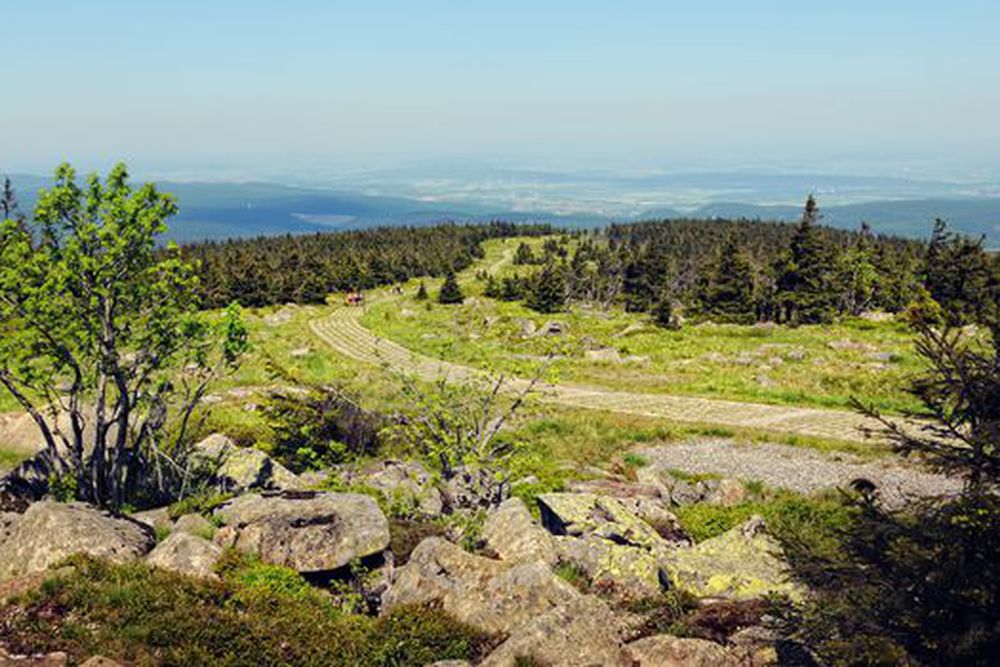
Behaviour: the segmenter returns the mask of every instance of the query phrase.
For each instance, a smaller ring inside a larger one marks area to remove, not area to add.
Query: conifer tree
[[[811,194],[807,200],[803,216],[792,237],[790,250],[778,270],[778,300],[783,320],[793,323],[815,323],[828,322],[834,317],[836,296],[833,290],[832,253],[818,225],[819,209],[814,198]]]
[[[665,291],[660,297],[654,307],[652,313],[654,323],[659,327],[666,329],[675,329],[679,328],[676,320],[674,316],[673,298]]]
[[[461,304],[464,300],[464,296],[458,284],[453,271],[449,271],[446,276],[438,296],[439,303],[444,304]]]
[[[420,281],[416,294],[416,299],[423,301],[428,299],[428,293],[424,281]]]
[[[526,299],[526,306],[541,313],[553,313],[561,310],[566,306],[565,282],[562,271],[552,263],[548,263],[533,278]]]
[[[529,245],[522,241],[517,247],[513,261],[514,265],[528,265],[536,263],[536,259]]]
[[[730,232],[706,283],[700,300],[704,312],[727,322],[744,323],[753,321],[756,312],[754,298],[754,279],[753,270],[734,233]]]

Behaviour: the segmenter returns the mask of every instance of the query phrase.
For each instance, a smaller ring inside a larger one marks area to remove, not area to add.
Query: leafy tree
[[[449,271],[446,276],[439,293],[438,298],[439,303],[444,304],[461,304],[464,300],[464,296],[457,282],[454,272]]]
[[[752,267],[739,244],[734,233],[730,233],[726,241],[702,291],[700,302],[703,312],[727,322],[743,323],[752,322],[755,317],[754,276]]]
[[[558,312],[564,309],[566,305],[566,288],[562,270],[551,263],[547,263],[531,280],[526,297],[525,305],[538,312],[545,313],[551,313]]]
[[[81,187],[72,168],[64,164],[56,169],[53,188],[41,192],[30,226],[5,218],[0,229],[0,382],[32,417],[46,445],[45,457],[76,479],[77,492],[87,502],[118,509],[148,482],[164,497],[185,474],[185,443],[190,416],[213,378],[235,367],[247,346],[246,331],[235,307],[215,322],[198,311],[196,268],[180,259],[175,249],[157,250],[156,237],[167,229],[165,221],[177,211],[175,202],[150,184],[132,188],[124,165],[115,166],[104,182],[94,175]],[[171,414],[177,417],[169,438],[165,427]]]
[[[814,197],[809,195],[803,215],[792,237],[790,251],[779,268],[778,299],[784,320],[795,323],[817,323],[830,321],[833,317],[836,295],[833,289],[832,279],[833,257],[831,250],[818,225],[820,214]]]

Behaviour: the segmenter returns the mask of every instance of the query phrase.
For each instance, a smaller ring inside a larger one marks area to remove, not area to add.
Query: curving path
[[[676,422],[707,424],[737,428],[745,428],[847,441],[865,441],[864,427],[878,427],[875,422],[853,412],[750,403],[693,397],[634,393],[565,384],[545,385],[541,401],[563,406],[658,418]],[[317,336],[339,353],[362,362],[386,366],[398,371],[415,374],[424,379],[437,379],[443,375],[452,379],[485,377],[483,371],[417,354],[366,329],[360,322],[363,308],[341,308],[328,317],[311,321],[309,326]],[[524,386],[525,380],[514,380],[513,386]]]

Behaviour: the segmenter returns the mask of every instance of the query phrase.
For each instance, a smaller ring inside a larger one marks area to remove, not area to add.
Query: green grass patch
[[[380,618],[341,613],[331,598],[309,585],[294,571],[232,559],[223,569],[221,582],[200,581],[153,569],[139,563],[120,565],[80,558],[73,560],[73,572],[50,579],[37,591],[0,609],[0,623],[5,629],[5,641],[14,652],[31,653],[66,650],[74,663],[96,652],[135,665],[419,665],[443,659],[477,660],[492,646],[495,640],[453,620],[438,610],[402,609]]]

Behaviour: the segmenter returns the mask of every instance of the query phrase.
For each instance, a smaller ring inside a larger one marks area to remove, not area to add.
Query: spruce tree
[[[790,250],[778,270],[778,299],[784,321],[795,323],[816,323],[829,322],[834,317],[836,296],[833,287],[833,255],[818,225],[819,209],[814,198],[811,194],[807,200],[803,216],[792,237]]]
[[[754,276],[752,266],[739,244],[734,232],[730,232],[715,264],[702,291],[701,302],[703,312],[726,322],[739,323],[748,323],[754,320],[756,311],[754,297]]]
[[[669,329],[675,329],[679,328],[676,320],[674,316],[674,310],[672,297],[665,291],[660,297],[654,307],[652,313],[654,323],[660,328]]]
[[[416,299],[423,301],[428,299],[428,293],[424,282],[420,281],[416,295]]]
[[[464,300],[464,296],[458,284],[453,271],[449,271],[446,276],[438,296],[439,303],[444,304],[461,304]]]
[[[533,278],[526,299],[526,306],[541,313],[553,313],[562,310],[565,306],[566,301],[565,288],[565,283],[562,271],[552,263],[548,263]]]
[[[522,241],[517,247],[513,261],[514,265],[528,265],[536,263],[536,259],[529,245]]]

